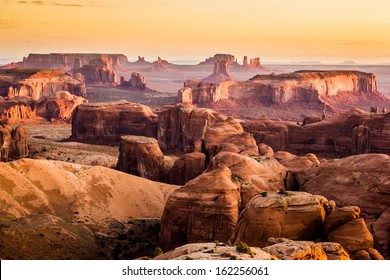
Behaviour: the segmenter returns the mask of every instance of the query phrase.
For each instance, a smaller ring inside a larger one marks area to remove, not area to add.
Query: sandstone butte
[[[96,84],[115,85],[117,82],[117,77],[114,71],[107,62],[100,58],[98,59],[92,59],[89,63],[78,68],[76,66],[73,70],[73,74],[81,73],[85,78],[86,84]]]
[[[191,101],[189,98],[183,99],[181,91],[179,91],[178,99],[189,103],[200,104],[217,102],[224,99],[245,100],[268,106],[294,103],[307,104],[321,109],[323,104],[332,105],[336,105],[344,100],[364,98],[369,100],[380,101],[387,100],[387,98],[377,90],[376,78],[373,74],[355,71],[297,71],[292,73],[282,74],[258,75],[245,82],[220,81],[212,83],[208,83],[195,80],[189,80],[184,83],[185,88],[190,87],[193,92]]]

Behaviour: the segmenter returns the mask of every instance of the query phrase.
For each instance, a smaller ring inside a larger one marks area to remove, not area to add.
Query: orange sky
[[[182,0],[94,0],[86,1],[74,0],[36,1],[0,0],[0,58],[21,58],[29,53],[76,52],[125,53],[131,61],[140,55],[152,61],[159,55],[166,59],[203,59],[217,53],[231,53],[240,59],[243,55],[260,56],[263,61],[304,61],[340,62],[347,60],[365,63],[390,63],[390,0],[328,0],[324,1],[306,0],[201,0],[192,1]]]

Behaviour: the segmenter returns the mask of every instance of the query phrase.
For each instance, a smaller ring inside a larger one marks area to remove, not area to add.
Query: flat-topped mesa
[[[135,72],[134,71],[131,75],[130,79],[127,82],[123,76],[122,75],[120,82],[120,86],[133,89],[144,90],[148,89],[146,85],[147,84],[147,80],[145,76],[139,73]]]
[[[118,170],[155,181],[162,181],[164,176],[164,156],[159,147],[157,139],[141,136],[136,136],[132,135],[130,136],[122,136],[121,139],[119,151],[119,156],[117,166]]]
[[[236,64],[236,60],[234,55],[228,54],[216,54],[212,57],[207,58],[205,61],[204,61],[198,64],[201,65],[213,65],[218,61],[225,61],[229,64]]]
[[[108,66],[107,62],[100,58],[96,59],[90,61],[89,64],[85,65],[80,68],[73,69],[73,74],[80,73],[85,77],[86,84],[109,84],[113,85],[116,84],[117,77],[115,72]]]
[[[25,96],[30,97],[35,100],[45,97],[55,95],[56,92],[61,91],[67,91],[74,95],[79,96],[86,97],[86,87],[84,81],[70,75],[59,70],[22,69],[7,69],[3,70],[0,70],[0,96],[6,96],[10,98],[17,96]]]
[[[14,63],[11,65],[7,65],[4,67],[11,68],[32,68],[55,69],[59,69],[65,71],[69,71],[74,68],[77,59],[79,67],[86,65],[92,60],[100,59],[106,62],[109,68],[114,70],[118,70],[122,68],[122,65],[128,63],[127,57],[122,54],[114,54],[72,53],[52,53],[48,54],[29,54],[27,58],[23,58],[23,61]]]
[[[88,104],[82,104],[76,108],[72,116],[72,134],[71,138],[80,141],[102,144],[111,144],[119,141],[121,135],[136,135],[156,138],[157,134],[157,116],[152,112],[150,108],[144,105],[125,101],[118,101],[120,102]]]

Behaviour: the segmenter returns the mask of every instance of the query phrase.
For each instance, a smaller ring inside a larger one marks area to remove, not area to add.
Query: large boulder
[[[255,196],[265,192],[274,192],[284,187],[284,180],[287,170],[273,158],[261,157],[257,156],[251,157],[235,153],[227,152],[220,152],[211,160],[207,169],[207,172],[226,166],[231,170],[233,178],[236,182],[240,184],[241,204],[240,209],[243,209],[251,199]]]
[[[145,178],[155,181],[162,181],[164,177],[164,156],[159,147],[157,139],[140,136],[122,136],[119,151],[119,156],[117,165],[117,169],[124,172]]]
[[[290,192],[282,191],[278,193],[270,193],[262,195],[258,195],[252,198],[241,213],[235,232],[230,241],[236,244],[241,241],[251,246],[257,246],[261,247],[269,245],[268,239],[271,237],[279,238],[280,237],[296,240],[314,240],[321,235],[321,227],[325,217],[328,201],[324,197],[301,192]]]
[[[184,185],[189,181],[195,178],[202,173],[205,169],[205,165],[206,157],[203,153],[197,152],[186,154],[179,158],[175,161],[173,166],[170,170],[169,174],[169,178],[168,180],[170,184],[180,185]]]
[[[327,255],[322,246],[316,243],[308,241],[295,241],[282,238],[275,239],[270,239],[270,242],[275,244],[264,247],[263,250],[268,253],[273,255],[280,259],[285,260],[328,260]]]
[[[163,250],[170,250],[182,245],[189,243],[220,241],[227,242],[234,230],[238,219],[240,200],[239,183],[232,181],[232,173],[228,167],[222,167],[211,172],[204,173],[189,182],[183,187],[177,190],[169,197],[165,207],[161,222],[160,239],[160,244]]]

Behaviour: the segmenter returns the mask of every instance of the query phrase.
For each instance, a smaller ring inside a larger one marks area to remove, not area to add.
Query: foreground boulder
[[[144,105],[125,101],[119,101],[121,102],[88,104],[82,104],[75,109],[72,118],[72,138],[76,140],[102,144],[105,143],[111,144],[120,140],[120,136],[125,135],[136,135],[156,138],[157,134],[157,116],[152,112],[150,108]]]
[[[277,258],[259,248],[251,247],[250,252],[246,253],[241,253],[237,252],[236,246],[230,246],[224,243],[217,242],[213,243],[199,243],[187,244],[180,247],[176,248],[172,251],[166,253],[155,258],[155,260],[273,260]]]
[[[166,251],[188,243],[207,242],[218,240],[223,242],[227,242],[233,232],[238,219],[240,200],[239,186],[236,182],[232,181],[232,173],[228,167],[222,167],[211,172],[204,173],[189,182],[183,187],[174,192],[169,198],[165,207],[161,223],[160,238],[160,242],[161,248]]]
[[[124,172],[145,178],[155,181],[162,181],[164,176],[164,156],[160,149],[156,139],[142,136],[122,136],[119,151],[119,157],[117,165],[117,169]]]
[[[236,244],[241,241],[246,243],[251,246],[256,246],[263,247],[269,245],[268,239],[271,237],[279,238],[280,237],[296,240],[314,240],[321,235],[321,227],[325,218],[328,201],[323,197],[301,192],[280,192],[255,196],[246,206],[246,208],[240,213],[240,217],[234,234],[231,239],[232,243]]]

